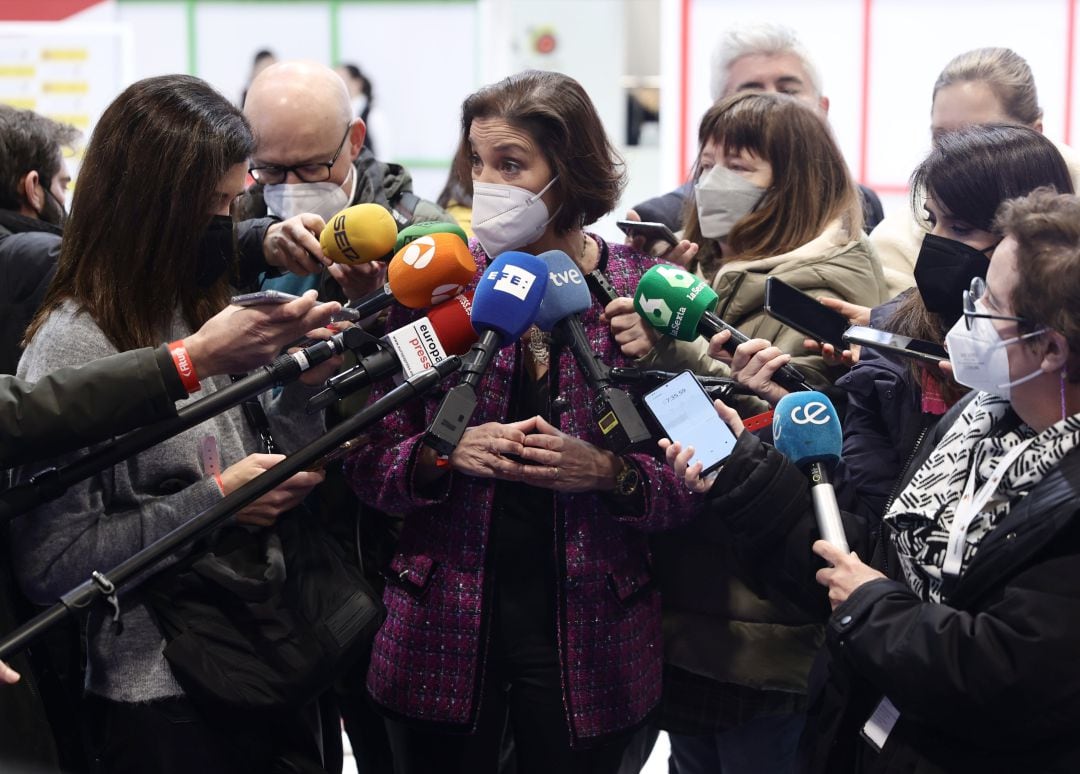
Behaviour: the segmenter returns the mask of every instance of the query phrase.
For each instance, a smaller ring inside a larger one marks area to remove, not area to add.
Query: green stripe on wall
[[[187,49],[187,73],[196,77],[198,68],[197,63],[197,54],[198,50],[197,43],[196,20],[196,0],[187,0],[186,5]]]

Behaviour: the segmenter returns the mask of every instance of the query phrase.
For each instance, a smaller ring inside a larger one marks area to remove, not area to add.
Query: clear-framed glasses
[[[963,312],[967,329],[971,331],[974,318],[982,318],[1019,322],[1025,322],[1025,318],[988,313],[985,304],[978,303],[985,295],[987,290],[986,281],[982,277],[976,276],[972,279],[969,289],[963,294]]]
[[[249,172],[257,182],[266,185],[282,184],[290,172],[296,175],[301,181],[309,183],[317,183],[329,180],[332,168],[341,154],[352,127],[351,122],[347,127],[334,155],[327,163],[307,163],[289,166],[273,165],[266,165],[249,167]]]

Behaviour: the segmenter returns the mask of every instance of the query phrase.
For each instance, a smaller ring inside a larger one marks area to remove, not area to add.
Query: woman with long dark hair
[[[242,113],[204,82],[191,76],[173,75],[142,80],[125,89],[104,112],[88,146],[53,282],[28,331],[18,376],[32,381],[52,371],[118,352],[184,338],[227,304],[236,258],[231,203],[242,191],[254,138]],[[282,459],[259,439],[267,428],[285,448],[311,439],[322,428],[301,410],[308,391],[296,385],[265,406],[270,426],[256,428],[239,408],[229,410],[73,487],[13,524],[15,568],[26,595],[39,604],[50,603],[88,578],[93,570],[105,571],[187,521]],[[87,689],[93,755],[101,771],[234,772],[261,765],[239,753],[239,736],[210,724],[186,696],[163,653],[163,637],[148,607],[136,597],[122,597],[119,623],[99,607],[90,611],[87,622]],[[253,530],[271,525],[322,480],[321,473],[301,473],[235,514],[236,522]],[[247,750],[262,748],[271,762],[282,739],[305,736],[295,725],[267,720],[258,744],[247,744]],[[202,379],[191,369],[186,385],[190,392],[218,390],[230,383],[226,376]],[[28,467],[19,472],[24,479],[37,471]]]

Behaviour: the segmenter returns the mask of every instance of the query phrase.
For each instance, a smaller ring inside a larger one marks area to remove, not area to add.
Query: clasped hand
[[[586,442],[568,435],[537,415],[528,419],[510,423],[491,422],[468,428],[450,458],[450,467],[457,472],[477,477],[515,481],[560,492],[582,492],[612,488],[618,463],[614,455]]]

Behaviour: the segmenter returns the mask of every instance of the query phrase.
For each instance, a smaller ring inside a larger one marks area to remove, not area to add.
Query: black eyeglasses
[[[290,166],[268,165],[249,167],[248,171],[257,182],[266,185],[273,185],[283,183],[290,172],[296,175],[302,182],[315,183],[327,181],[331,175],[331,170],[343,151],[345,142],[349,135],[352,125],[346,127],[345,132],[332,158],[327,163],[308,163]]]
[[[980,308],[985,309],[985,305],[976,306],[978,302],[984,297],[987,291],[986,281],[981,277],[977,276],[972,279],[969,289],[963,293],[963,302],[964,316],[967,329],[971,330],[974,318],[996,319],[1021,323],[1026,322],[1025,318],[1003,315],[993,314],[983,311],[979,311]]]

